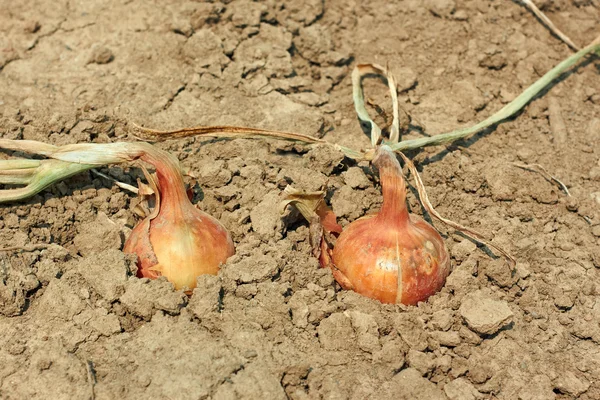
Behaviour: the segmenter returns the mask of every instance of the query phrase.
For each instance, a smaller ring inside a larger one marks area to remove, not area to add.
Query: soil
[[[198,178],[194,201],[230,229],[238,251],[216,276],[203,276],[189,299],[163,279],[152,281],[135,278],[135,261],[121,252],[124,238],[139,219],[133,209],[139,200],[107,179],[88,173],[75,176],[23,202],[0,207],[0,247],[52,243],[46,250],[0,253],[0,398],[105,399],[123,398],[246,399],[600,399],[600,64],[596,58],[564,76],[513,119],[469,140],[409,153],[419,167],[433,205],[442,215],[481,231],[518,258],[516,273],[512,275],[503,260],[436,222],[452,256],[452,271],[443,290],[419,306],[386,305],[341,289],[311,255],[308,226],[288,210],[282,219],[277,210],[283,188],[288,184],[307,191],[327,187],[328,199],[343,225],[380,207],[378,179],[366,163],[356,163],[325,147],[297,145],[276,141],[183,139],[158,145],[174,154]],[[128,133],[132,122],[159,129],[226,124],[285,130],[318,136],[359,149],[370,146],[353,111],[350,72],[357,63],[374,62],[389,66],[397,78],[404,121],[430,135],[473,124],[494,113],[572,51],[517,2],[464,0],[348,1],[298,0],[253,2],[246,0],[215,2],[118,0],[114,1],[0,1],[0,137],[39,140],[54,144],[134,140]],[[599,35],[600,4],[597,0],[539,0],[537,5],[580,46]],[[99,171],[131,185],[142,175],[136,166],[114,166]],[[389,97],[384,83],[370,79],[365,90],[374,103],[389,111]],[[518,169],[514,164],[540,164],[569,188],[570,197],[538,173]],[[422,213],[415,196],[409,198],[413,212]],[[421,137],[415,128],[405,138]]]

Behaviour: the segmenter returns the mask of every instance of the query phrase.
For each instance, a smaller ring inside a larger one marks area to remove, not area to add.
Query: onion
[[[56,146],[36,141],[0,139],[0,148],[38,154],[51,158],[47,160],[10,160],[0,163],[0,183],[26,184],[26,187],[6,191],[0,198],[0,202],[24,199],[42,190],[55,182],[78,173],[103,165],[125,163],[140,159],[153,165],[156,170],[156,180],[144,169],[155,198],[155,207],[152,213],[137,225],[132,231],[124,246],[124,252],[138,255],[138,276],[152,278],[164,276],[178,289],[192,289],[196,287],[196,280],[199,275],[206,274],[216,275],[220,267],[235,251],[230,235],[217,220],[196,208],[188,198],[178,160],[171,155],[147,143],[109,143],[103,144],[87,143]],[[121,185],[130,189],[130,185]]]
[[[450,270],[450,261],[448,252],[440,235],[434,228],[418,216],[409,214],[406,203],[406,189],[400,165],[391,149],[385,145],[377,147],[373,164],[379,171],[383,195],[383,205],[378,214],[362,218],[348,225],[338,237],[332,255],[332,269],[336,280],[343,288],[353,290],[361,294],[385,303],[398,303],[413,305],[426,299],[441,289]]]
[[[216,275],[221,264],[234,254],[234,246],[230,235],[219,221],[196,208],[189,200],[177,161],[169,154],[156,149],[143,155],[141,159],[155,166],[157,179],[146,174],[155,194],[155,210],[134,228],[124,246],[124,252],[138,255],[138,276],[153,279],[164,275],[178,289],[190,290],[196,287],[196,277],[205,274]]]

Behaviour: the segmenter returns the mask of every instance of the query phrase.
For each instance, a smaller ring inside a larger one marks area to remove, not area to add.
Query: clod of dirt
[[[440,330],[447,331],[452,326],[453,322],[453,316],[451,310],[444,309],[435,312],[432,316],[430,322],[433,328],[438,329],[442,329]]]
[[[198,318],[203,318],[218,311],[221,287],[218,276],[215,276],[206,274],[198,277],[196,289],[195,288],[188,307]]]
[[[279,191],[274,191],[265,195],[260,203],[250,211],[250,218],[253,230],[266,240],[274,238],[279,230],[278,228],[281,226],[281,219],[277,211],[281,200],[279,196]]]
[[[36,304],[36,310],[39,314],[44,315],[50,318],[60,319],[68,321],[72,320],[74,316],[82,312],[86,305],[86,297],[90,296],[83,290],[79,292],[76,288],[81,286],[82,278],[76,272],[68,271],[59,279],[54,279],[50,281],[43,294]]]
[[[473,400],[482,399],[484,396],[466,379],[461,377],[452,381],[444,386],[444,392],[450,400]]]
[[[214,398],[212,395],[223,382],[230,381],[240,372],[253,366],[245,366],[242,358],[234,353],[221,339],[198,329],[197,325],[183,318],[173,321],[171,317],[158,314],[148,323],[143,325],[125,341],[115,335],[108,340],[106,346],[114,351],[107,354],[99,354],[96,358],[97,374],[102,374],[109,383],[104,388],[97,388],[97,397],[102,398],[110,398],[115,388],[110,383],[118,381],[124,370],[128,371],[128,396],[139,398],[147,397],[144,393],[152,393],[151,397],[162,398],[178,398],[187,399]],[[134,366],[126,361],[134,356],[138,361]]]
[[[288,398],[285,393],[277,377],[269,369],[266,363],[256,362],[236,373],[222,385],[218,389],[213,397],[216,400],[239,399],[261,399],[259,398],[278,400],[284,400]]]
[[[440,17],[448,17],[454,12],[456,8],[456,4],[454,0],[428,0],[424,2],[425,7],[434,15]]]
[[[518,398],[524,400],[553,400],[556,398],[550,378],[544,375],[538,375],[533,377],[529,383],[523,386],[523,388],[519,391]]]
[[[418,399],[441,400],[447,400],[442,391],[437,388],[435,384],[422,377],[420,372],[413,368],[407,368],[396,375],[389,381],[385,382],[372,398],[389,399],[395,398],[404,399]]]
[[[114,249],[98,252],[96,257],[85,257],[77,262],[76,269],[84,278],[91,287],[101,296],[110,303],[118,299],[125,291],[125,287],[128,280],[128,276],[135,275],[135,264],[124,255],[121,251]]]
[[[379,328],[375,318],[371,315],[357,311],[349,311],[347,313],[350,317],[357,339],[358,347],[362,350],[369,353],[373,353],[381,349],[379,338]]]
[[[200,68],[207,67],[209,72],[220,77],[222,67],[228,64],[230,60],[225,56],[222,41],[211,29],[204,28],[197,31],[187,40],[182,49],[182,55],[192,62],[196,68]]]
[[[345,183],[353,189],[359,188],[360,189],[364,189],[370,186],[370,183],[366,175],[362,169],[358,167],[351,167],[346,171],[342,173]]]
[[[443,346],[448,347],[455,347],[461,344],[461,339],[459,333],[455,331],[450,331],[446,332],[442,331],[431,332],[431,338],[436,342]]]
[[[326,350],[335,350],[335,351],[351,349],[356,341],[355,334],[349,317],[342,313],[334,313],[322,321],[321,322],[318,328],[319,340],[322,347]]]
[[[426,353],[414,350],[410,350],[406,356],[406,360],[409,366],[420,372],[420,374],[424,376],[431,372],[435,367],[436,363],[435,362],[434,355],[431,353]]]
[[[506,301],[495,300],[487,293],[482,290],[479,290],[466,296],[459,309],[460,314],[471,329],[480,334],[492,335],[511,322],[513,314]]]
[[[21,314],[27,306],[29,293],[39,287],[40,283],[38,279],[34,274],[16,270],[8,258],[0,258],[0,315],[9,316],[16,316]]]
[[[403,93],[412,89],[418,84],[418,74],[412,69],[408,67],[402,66],[394,66],[396,67],[391,69],[394,76],[397,80],[397,89],[399,93]]]
[[[564,374],[560,374],[555,384],[555,388],[559,390],[562,393],[568,394],[573,396],[577,398],[583,393],[590,387],[590,383],[585,380],[579,379],[574,373],[570,371],[566,371]]]
[[[271,254],[263,254],[259,251],[254,251],[251,257],[243,257],[239,255],[235,255],[228,260],[227,264],[222,266],[221,273],[225,280],[225,290],[235,291],[237,286],[241,284],[245,284],[258,283],[272,279],[279,273],[284,263],[284,261]]]
[[[173,285],[164,278],[154,280],[140,279],[133,277],[127,283],[124,294],[120,298],[121,303],[125,305],[130,312],[145,319],[150,319],[157,310],[165,311],[169,314],[179,314],[181,308],[187,304],[187,297],[182,291],[174,291]]]
[[[112,51],[108,48],[103,46],[95,46],[92,50],[88,59],[88,64],[92,63],[97,64],[107,64],[114,60],[114,55]]]
[[[79,232],[74,239],[74,244],[78,252],[84,257],[89,256],[108,250],[113,249],[117,250],[121,248],[123,241],[123,236],[121,232],[121,228],[114,222],[110,220],[106,214],[98,211],[98,215],[95,221],[81,225]]]

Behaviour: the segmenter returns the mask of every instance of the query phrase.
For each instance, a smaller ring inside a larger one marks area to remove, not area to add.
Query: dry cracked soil
[[[452,271],[443,290],[417,306],[385,305],[341,289],[311,255],[308,226],[289,212],[282,217],[277,212],[282,190],[288,183],[305,190],[328,189],[328,200],[344,225],[381,207],[378,179],[366,163],[350,161],[330,148],[263,140],[210,140],[190,138],[158,144],[175,155],[197,178],[194,201],[230,229],[237,251],[216,276],[202,276],[191,298],[176,290],[165,280],[136,279],[134,259],[121,253],[124,238],[139,219],[133,210],[139,199],[92,172],[77,175],[21,203],[0,207],[0,246],[49,243],[48,249],[0,253],[0,398],[5,399],[518,399],[600,399],[600,62],[593,58],[557,81],[514,118],[470,140],[408,153],[419,166],[432,203],[442,215],[481,231],[518,258],[516,272],[461,235],[436,223],[452,255]],[[517,1],[483,0],[368,1],[340,0],[274,1],[0,0],[0,137],[14,139],[33,139],[55,144],[133,140],[129,133],[132,122],[159,129],[228,124],[300,132],[356,148],[369,147],[352,106],[351,70],[358,63],[373,62],[388,66],[397,78],[406,138],[415,138],[474,124],[494,113],[571,52]],[[577,43],[584,46],[600,34],[599,0],[538,0],[538,6]],[[376,118],[385,124],[390,100],[384,83],[369,79],[366,90],[373,103],[387,110]],[[137,165],[100,168],[99,172],[130,185],[143,176]],[[516,168],[515,164],[540,164],[569,188],[570,197],[537,173]],[[422,212],[414,195],[409,198],[413,212]]]

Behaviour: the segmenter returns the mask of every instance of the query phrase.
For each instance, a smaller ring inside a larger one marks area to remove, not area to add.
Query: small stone
[[[492,335],[497,332],[503,327],[509,324],[512,320],[513,314],[506,301],[495,300],[481,290],[475,292],[466,296],[459,309],[461,315],[469,327],[474,331],[480,334]]]
[[[573,212],[577,212],[579,207],[578,200],[573,197],[568,197],[566,200],[565,205],[568,211]]]
[[[600,237],[600,225],[595,225],[597,226],[593,226],[591,231],[594,236],[596,237]]]
[[[114,60],[114,55],[111,50],[106,47],[102,46],[94,46],[88,59],[88,64],[92,63],[99,64],[105,64],[109,63]]]

